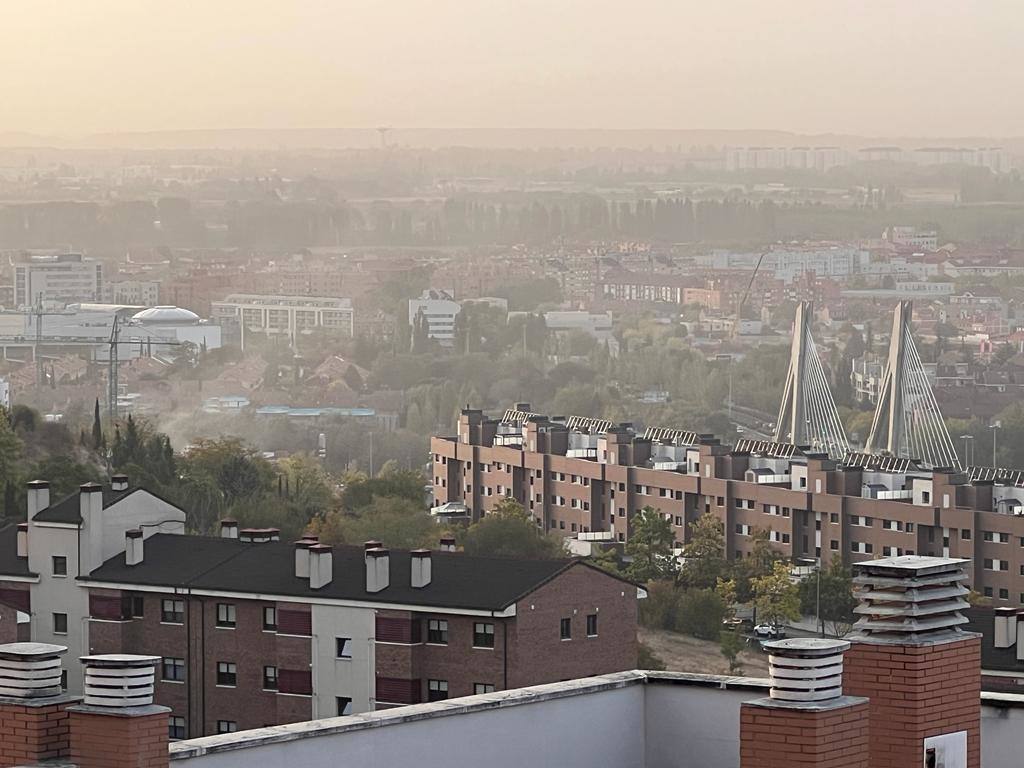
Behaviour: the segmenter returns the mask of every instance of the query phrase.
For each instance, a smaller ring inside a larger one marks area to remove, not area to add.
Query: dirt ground
[[[675,671],[710,674],[728,674],[728,663],[722,655],[718,643],[698,639],[690,636],[663,630],[654,630],[641,627],[637,629],[639,640],[656,656],[663,662],[669,671]],[[754,648],[742,651],[739,657],[743,664],[743,675],[755,677],[768,677],[767,656],[759,650]]]

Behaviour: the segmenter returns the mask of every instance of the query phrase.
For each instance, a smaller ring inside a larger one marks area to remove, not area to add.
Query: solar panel
[[[745,438],[737,441],[734,452],[739,453],[749,453],[774,458],[791,458],[795,455],[803,456],[804,452],[794,444],[778,442],[767,440],[758,440]]]
[[[918,471],[922,468],[912,459],[890,456],[878,455],[851,451],[846,454],[843,464],[847,466],[879,471],[903,474],[910,471]]]
[[[522,411],[515,409],[507,409],[504,414],[501,421],[503,423],[521,425],[526,422],[529,418],[534,417],[541,416],[541,414],[530,412]]]
[[[981,467],[973,466],[967,468],[968,479],[972,482],[979,481],[983,482],[988,481],[993,481],[1024,488],[1024,471],[1004,468]]]
[[[697,432],[660,427],[648,427],[644,434],[644,439],[654,442],[668,442],[674,444],[688,445],[692,446],[698,444],[699,438]]]
[[[570,430],[584,431],[593,434],[602,434],[607,432],[614,424],[609,420],[596,419],[588,417],[583,417],[571,416],[566,421],[566,427]]]

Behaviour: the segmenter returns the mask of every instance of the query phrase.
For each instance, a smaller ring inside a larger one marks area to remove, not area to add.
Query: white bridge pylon
[[[828,384],[827,378],[810,331],[812,308],[811,302],[800,302],[796,312],[790,361],[774,435],[774,441],[810,446],[814,450],[827,453],[831,458],[842,459],[848,451],[847,437]]]
[[[924,466],[930,468],[943,467],[961,469],[961,465],[949,435],[910,330],[912,306],[910,301],[900,301],[895,310],[887,362],[870,433],[865,448],[868,453],[883,453],[901,458],[915,459]]]

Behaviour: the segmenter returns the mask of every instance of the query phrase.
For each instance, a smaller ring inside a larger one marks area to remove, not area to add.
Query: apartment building
[[[39,300],[61,304],[101,301],[104,295],[104,288],[102,264],[79,253],[68,253],[56,255],[34,255],[25,260],[14,262],[14,305],[20,308],[34,306]]]
[[[628,541],[632,516],[647,505],[659,510],[672,525],[677,548],[688,542],[690,522],[709,512],[724,522],[727,556],[738,559],[750,554],[756,529],[770,529],[775,547],[790,557],[819,559],[825,566],[836,556],[849,563],[883,557],[915,554],[966,558],[973,588],[999,605],[1024,604],[1024,472],[973,468],[963,473],[945,469],[926,470],[909,460],[856,453],[838,462],[802,446],[742,439],[735,446],[725,445],[710,435],[652,427],[641,433],[630,426],[586,418],[547,418],[521,404],[498,419],[486,419],[481,411],[468,409],[461,413],[457,435],[432,439],[434,505],[462,501],[476,520],[505,496],[518,500],[541,528],[567,536],[606,531],[618,542]]]
[[[175,739],[353,713],[629,669],[635,666],[638,587],[579,560],[521,560],[477,558],[454,551],[454,539],[443,540],[444,551],[390,551],[374,541],[362,547],[322,545],[310,537],[294,543],[281,542],[275,529],[241,529],[232,521],[223,521],[219,538],[184,535],[171,507],[158,520],[138,506],[119,510],[114,500],[98,513],[92,508],[101,493],[85,486],[73,501],[85,506],[87,526],[71,524],[72,499],[35,513],[25,525],[0,531],[0,600],[31,616],[32,639],[70,647],[73,654],[135,653],[159,656],[155,702],[170,708]],[[101,558],[75,559],[77,537],[89,542],[98,538],[109,544]],[[81,680],[68,678],[69,691],[80,690]],[[53,524],[60,519],[60,537],[55,539]]]
[[[427,336],[444,347],[450,347],[454,344],[456,316],[461,312],[461,305],[454,300],[453,292],[447,290],[429,289],[422,294],[420,298],[408,300],[408,320],[410,327],[415,328],[418,318],[422,316],[426,324]]]
[[[240,325],[243,340],[246,332],[254,331],[275,335],[285,335],[292,341],[300,334],[320,329],[352,336],[354,327],[354,314],[351,299],[309,296],[264,295],[255,294],[231,294],[221,301],[211,302],[212,318],[216,321],[234,322]]]

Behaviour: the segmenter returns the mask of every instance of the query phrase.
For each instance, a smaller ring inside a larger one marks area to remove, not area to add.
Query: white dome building
[[[143,310],[135,314],[132,318],[132,322],[144,325],[197,325],[201,323],[201,319],[197,314],[186,309],[174,306],[155,306]]]
[[[133,315],[130,321],[131,325],[141,326],[154,336],[181,342],[189,342],[201,348],[214,349],[221,347],[221,329],[219,325],[211,324],[203,320],[195,313],[189,310],[174,306],[157,306],[144,309]]]

